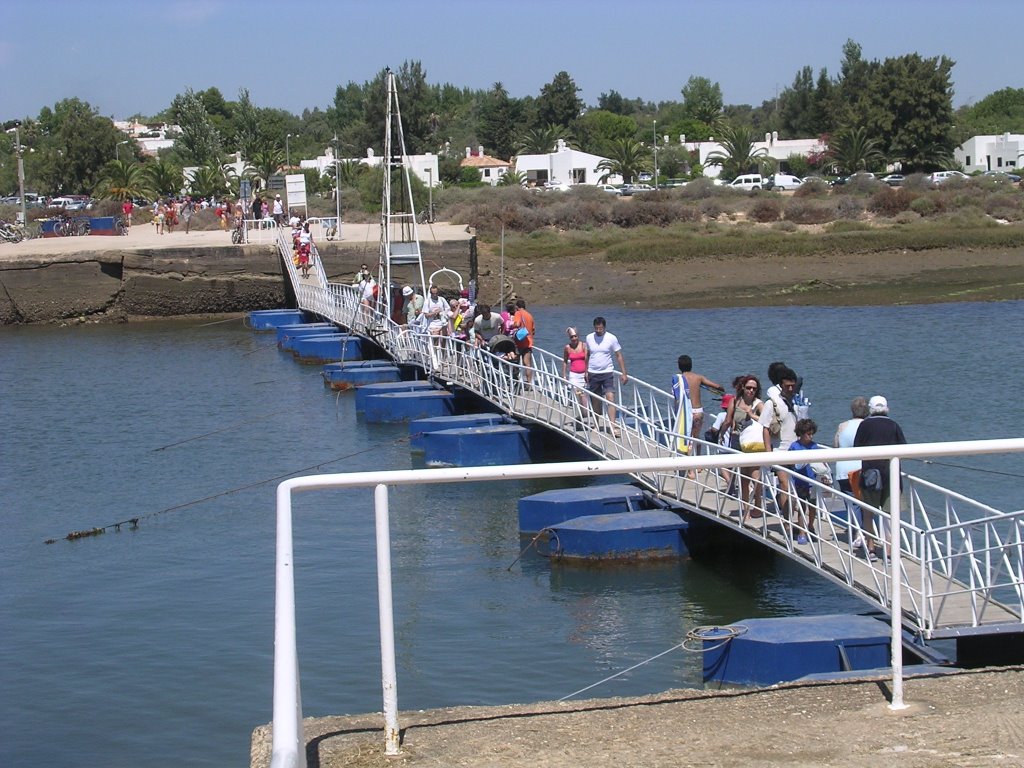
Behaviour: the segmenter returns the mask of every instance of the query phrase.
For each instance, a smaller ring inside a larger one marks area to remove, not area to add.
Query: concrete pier
[[[886,678],[863,678],[858,681],[788,685],[753,691],[676,690],[640,698],[616,698],[489,707],[462,707],[400,713],[401,755],[385,757],[382,714],[306,719],[305,724],[308,764],[326,768],[392,768],[396,766],[457,766],[499,768],[586,766],[590,768],[678,768],[682,766],[845,766],[853,768],[930,768],[937,766],[1024,766],[1024,715],[1019,702],[1024,693],[1024,667],[908,679],[906,685],[907,710],[893,711],[888,707]],[[270,761],[270,725],[255,729],[251,746],[251,768],[266,768]]]

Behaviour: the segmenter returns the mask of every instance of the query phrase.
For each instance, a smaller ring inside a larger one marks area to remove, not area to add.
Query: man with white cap
[[[862,499],[869,507],[863,508],[863,542],[859,539],[853,542],[854,549],[865,545],[869,559],[876,559],[874,550],[877,545],[877,537],[872,537],[873,521],[873,508],[883,508],[890,496],[889,473],[889,459],[880,460],[863,460],[860,480]],[[854,447],[906,444],[906,439],[899,424],[888,416],[889,408],[885,397],[876,394],[868,402],[869,416],[861,422],[854,438]]]
[[[403,309],[406,320],[406,325],[414,328],[420,326],[420,318],[424,304],[424,300],[423,296],[416,293],[410,285],[405,285],[402,289],[403,301],[404,299]]]
[[[277,194],[273,204],[273,210],[272,208],[273,217],[277,225],[280,226],[284,223],[284,209],[282,199],[279,193]]]

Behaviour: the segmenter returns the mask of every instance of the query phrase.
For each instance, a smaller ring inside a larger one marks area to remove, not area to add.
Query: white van
[[[760,174],[744,174],[735,178],[729,185],[732,189],[741,189],[747,191],[761,190],[764,185],[764,180]]]
[[[789,174],[777,173],[767,178],[765,187],[769,189],[782,191],[787,190],[793,190],[799,187],[803,184],[803,180],[798,177]]]

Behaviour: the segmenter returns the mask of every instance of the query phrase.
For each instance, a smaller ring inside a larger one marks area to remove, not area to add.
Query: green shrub
[[[762,223],[777,221],[780,217],[782,212],[782,205],[780,200],[776,197],[764,196],[760,196],[751,208],[748,216],[753,220]]]
[[[860,218],[864,210],[864,206],[860,199],[848,195],[844,195],[837,198],[836,207],[836,214],[838,218],[852,221]]]
[[[871,231],[872,227],[865,222],[853,220],[840,220],[832,223],[829,228],[829,232],[834,233],[861,232]]]
[[[937,196],[922,196],[911,201],[909,208],[912,211],[923,217],[935,215],[939,208]]]
[[[681,189],[680,194],[684,199],[704,199],[712,197],[722,197],[732,192],[728,187],[717,185],[710,179],[703,177],[689,182],[686,186]]]
[[[798,227],[797,224],[790,220],[785,220],[774,223],[772,227],[773,230],[790,233],[798,231]]]
[[[905,210],[907,211],[902,211],[896,215],[893,219],[895,223],[902,225],[914,223],[920,221],[921,217],[919,214],[911,210]]]
[[[804,183],[795,190],[794,197],[802,198],[805,197],[824,197],[828,195],[829,191],[828,185],[824,182],[815,178],[814,180]]]
[[[833,221],[836,217],[835,209],[830,206],[793,198],[789,201],[784,212],[784,217],[787,221],[797,224],[821,224]]]
[[[867,204],[868,210],[880,216],[891,217],[903,211],[909,210],[911,203],[915,196],[910,190],[885,186],[873,193]]]

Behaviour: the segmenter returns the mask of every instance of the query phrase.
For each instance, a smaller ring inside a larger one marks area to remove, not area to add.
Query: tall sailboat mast
[[[382,216],[380,256],[381,298],[389,309],[386,313],[391,314],[392,293],[401,290],[397,283],[399,276],[395,274],[395,268],[400,267],[401,276],[426,291],[425,278],[412,190],[410,165],[406,151],[395,74],[389,69],[385,69],[388,100],[383,162],[384,177],[382,199]]]

